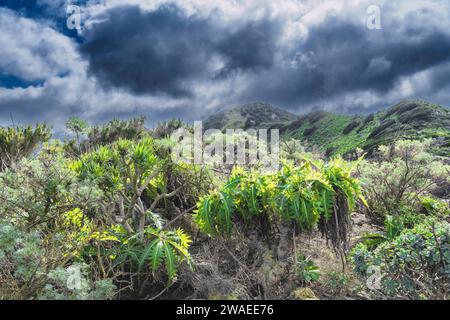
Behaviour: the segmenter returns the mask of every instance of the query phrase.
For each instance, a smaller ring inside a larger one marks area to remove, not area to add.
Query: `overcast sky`
[[[367,113],[387,107],[403,99],[418,98],[448,106],[450,101],[450,0],[351,1],[347,0],[314,1],[302,0],[180,0],[176,1],[136,0],[0,0],[0,125],[45,121],[60,130],[69,116],[75,115],[96,123],[116,117],[147,116],[149,126],[158,121],[175,117],[190,121],[199,119],[217,110],[254,101],[265,101],[298,114],[317,108],[345,113]],[[69,30],[67,26],[67,8],[70,4],[80,6],[81,30]],[[381,15],[381,29],[369,29],[367,9],[370,5],[378,5]]]

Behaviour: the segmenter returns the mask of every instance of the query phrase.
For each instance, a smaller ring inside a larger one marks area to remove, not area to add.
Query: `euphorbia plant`
[[[153,272],[161,265],[163,260],[166,264],[168,276],[171,282],[175,276],[177,263],[185,260],[189,261],[188,249],[190,241],[189,237],[180,229],[174,231],[165,229],[160,220],[159,214],[155,212],[163,199],[169,198],[177,194],[178,189],[168,192],[162,178],[162,172],[166,164],[165,161],[156,156],[157,151],[153,138],[147,137],[137,142],[126,140],[120,140],[109,146],[102,146],[95,151],[84,155],[78,160],[73,162],[71,167],[78,175],[80,179],[88,179],[97,184],[103,192],[103,196],[98,199],[104,218],[112,224],[120,224],[126,232],[126,235],[122,235],[123,253],[137,262],[139,269],[143,266],[144,262],[149,261]]]
[[[259,218],[263,218],[272,223],[279,221],[294,222],[300,230],[311,230],[314,226],[318,225],[325,236],[332,242],[334,249],[347,251],[347,238],[348,216],[359,198],[364,202],[357,179],[351,177],[351,172],[356,164],[349,164],[340,158],[336,158],[327,163],[320,161],[304,160],[298,167],[286,161],[280,171],[274,173],[264,174],[255,171],[247,172],[236,167],[228,182],[219,189],[213,191],[200,199],[195,219],[201,231],[213,236],[223,233],[230,237],[232,232],[235,217],[243,220],[247,224],[254,222]]]

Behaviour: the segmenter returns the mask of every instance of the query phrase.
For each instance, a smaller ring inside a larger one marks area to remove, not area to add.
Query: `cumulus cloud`
[[[74,64],[77,54],[77,50],[67,38],[44,24],[37,23],[30,19],[20,17],[10,10],[0,8],[0,52],[0,71],[28,80],[41,80],[55,75],[67,73]]]

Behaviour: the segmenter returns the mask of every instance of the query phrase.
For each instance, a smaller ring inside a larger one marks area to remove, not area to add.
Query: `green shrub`
[[[173,231],[164,229],[165,220],[157,211],[163,209],[168,200],[178,194],[181,189],[167,190],[170,186],[164,173],[171,160],[158,157],[158,147],[152,138],[146,137],[136,142],[122,139],[108,146],[102,146],[93,152],[86,153],[79,160],[73,161],[70,167],[76,174],[81,181],[86,181],[97,186],[102,192],[101,196],[96,199],[102,209],[100,220],[110,226],[119,226],[124,232],[120,234],[118,240],[122,244],[115,248],[114,254],[117,258],[114,265],[128,265],[131,260],[133,268],[141,272],[144,265],[154,273],[165,264],[170,285],[174,279],[179,263],[190,260],[188,251],[190,239],[180,228]]]
[[[348,284],[349,282],[349,278],[346,274],[334,271],[331,272],[327,274],[328,278],[327,284],[328,283],[331,287],[335,288],[339,288],[344,286]]]
[[[191,241],[190,237],[181,229],[171,230],[164,230],[156,228],[148,227],[144,230],[145,238],[138,240],[136,236],[127,238],[125,241],[122,241],[122,247],[117,249],[117,258],[116,263],[124,262],[128,260],[133,262],[137,267],[137,272],[143,272],[146,268],[151,270],[154,276],[158,272],[163,265],[165,265],[169,285],[171,285],[175,279],[179,265],[183,262],[187,262],[191,267],[191,258],[188,251]]]
[[[85,264],[72,263],[70,257],[65,256],[65,251],[61,249],[60,242],[55,239],[47,240],[38,232],[23,231],[9,223],[0,222],[0,299],[107,299],[115,297],[115,287],[110,279],[91,280],[92,276],[90,267]]]
[[[96,199],[102,192],[95,185],[78,181],[75,174],[69,170],[67,161],[62,157],[61,146],[57,144],[49,144],[44,147],[35,159],[25,159],[12,165],[6,170],[0,173],[0,219],[4,219],[24,228],[42,230],[55,228],[55,222],[66,212],[77,207],[96,207]]]
[[[335,249],[346,249],[348,216],[358,199],[363,199],[358,181],[350,176],[353,166],[349,164],[340,158],[336,158],[327,163],[320,161],[304,161],[299,167],[285,162],[282,169],[275,173],[262,174],[255,171],[248,173],[238,167],[234,170],[228,182],[218,190],[211,191],[209,195],[202,197],[199,202],[195,219],[201,231],[211,235],[222,234],[231,235],[235,221],[241,220],[248,225],[260,220],[262,233],[271,231],[266,228],[276,225],[278,220],[295,222],[300,230],[310,230],[318,224],[323,234],[331,240]]]
[[[449,216],[450,214],[450,209],[449,205],[445,202],[441,200],[430,197],[423,197],[421,200],[421,204],[426,214],[432,215],[439,216],[444,218]]]
[[[384,225],[385,223],[386,236],[388,240],[391,240],[398,236],[403,231],[404,227],[404,225],[401,217],[387,215],[385,221]]]
[[[370,250],[375,248],[382,243],[388,241],[392,240],[399,235],[405,229],[405,225],[406,217],[411,217],[411,215],[407,215],[399,216],[391,216],[389,215],[385,217],[384,225],[385,231],[384,233],[372,233],[364,234],[361,239],[361,242]],[[414,220],[414,226],[416,221]]]
[[[384,242],[371,251],[364,243],[358,243],[351,253],[351,258],[354,265],[354,270],[362,276],[366,275],[369,266],[379,267],[382,274],[381,289],[384,294],[394,297],[406,297],[415,299],[422,295],[431,298],[448,298],[450,266],[450,224],[446,222],[438,222],[434,219],[429,219],[423,223],[418,225],[411,229],[405,229],[400,235],[389,241]]]
[[[151,134],[153,138],[158,139],[169,138],[172,133],[178,129],[182,128],[191,129],[188,125],[181,120],[179,119],[172,119],[170,120],[161,122],[157,124],[155,128],[151,130]]]
[[[325,283],[328,289],[332,295],[335,295],[340,294],[346,290],[350,281],[349,277],[346,274],[334,271],[330,272],[326,275],[326,281]]]
[[[116,142],[122,139],[136,141],[148,135],[148,130],[144,127],[145,117],[139,117],[125,120],[114,119],[102,125],[97,125],[89,126],[84,120],[77,118],[72,118],[65,124],[68,130],[75,134],[75,138],[64,142],[64,151],[67,157],[78,158],[84,153],[93,151],[102,146],[107,146]]]
[[[134,140],[138,140],[146,135],[147,131],[144,126],[145,121],[145,117],[139,117],[124,121],[118,119],[114,119],[103,125],[99,126],[92,126],[89,131],[88,136],[88,143],[89,150],[93,150],[95,147],[107,145],[115,142],[121,139]]]
[[[386,215],[401,215],[413,212],[420,212],[421,206],[421,198],[428,195],[441,184],[450,181],[450,177],[448,174],[450,166],[425,151],[430,147],[431,140],[421,141],[399,141],[390,147],[384,146],[379,148],[378,160],[363,160],[358,168],[360,177],[364,187],[364,194],[369,206],[371,212],[382,219]]]
[[[55,269],[50,271],[47,276],[47,282],[42,291],[37,298],[47,300],[102,300],[115,298],[116,292],[116,288],[111,279],[106,279],[94,281],[90,280],[90,270],[89,266],[83,263],[75,263],[67,267],[58,267]]]
[[[81,135],[85,134],[89,131],[89,127],[86,121],[82,119],[75,117],[71,117],[66,123],[66,128],[74,134],[75,134],[77,143],[79,144]]]
[[[314,282],[318,280],[320,276],[320,269],[315,265],[313,261],[301,254],[299,254],[296,266],[296,269],[299,280],[304,284],[308,284],[312,282]]]
[[[51,137],[51,131],[49,127],[44,124],[37,124],[34,128],[30,126],[26,127],[14,127],[4,128],[0,127],[0,170],[1,170],[24,157],[30,156],[40,145]]]

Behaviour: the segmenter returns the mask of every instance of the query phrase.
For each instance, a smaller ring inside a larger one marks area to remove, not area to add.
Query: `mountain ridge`
[[[352,153],[358,148],[362,148],[370,157],[379,145],[386,144],[398,139],[416,139],[433,138],[432,152],[441,156],[450,157],[450,110],[446,107],[420,100],[404,100],[383,110],[367,115],[349,115],[323,111],[313,111],[307,114],[299,116],[266,103],[259,102],[247,104],[219,112],[207,118],[204,123],[204,129],[214,128],[222,130],[229,128],[238,129],[279,129],[283,139],[298,139],[310,147],[314,147],[327,156],[332,156],[338,154],[347,155]]]
[[[282,126],[298,116],[290,112],[289,112],[265,102],[253,102],[220,111],[206,118],[203,123],[204,129],[216,129],[223,130],[232,128],[233,129],[267,128],[275,125]]]

